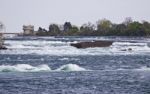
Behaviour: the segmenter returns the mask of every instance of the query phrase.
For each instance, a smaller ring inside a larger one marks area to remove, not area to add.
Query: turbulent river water
[[[13,38],[6,38],[5,43],[7,50],[0,50],[0,94],[150,94],[150,39],[141,37],[15,37]],[[94,48],[78,49],[74,47],[70,46],[70,43],[76,43],[82,41],[92,41],[95,40],[110,40],[115,42],[109,47],[98,47]]]

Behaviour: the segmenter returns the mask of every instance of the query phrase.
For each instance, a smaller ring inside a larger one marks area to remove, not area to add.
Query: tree
[[[65,22],[64,25],[64,31],[67,32],[72,28],[72,26],[70,22]]]
[[[146,21],[141,22],[143,23],[137,21],[133,21],[131,17],[127,17],[124,22],[123,22],[119,24],[112,23],[112,22],[106,19],[102,19],[98,21],[96,26],[93,24],[89,22],[85,24],[83,24],[79,29],[78,27],[73,25],[69,22],[65,22],[64,24],[60,25],[55,24],[51,24],[49,25],[49,29],[48,31],[45,29],[41,27],[39,27],[39,29],[37,33],[37,35],[44,35],[61,36],[72,36],[76,35],[87,36],[105,36],[150,36],[150,23]],[[0,26],[1,29],[5,26],[1,23]]]
[[[126,32],[127,26],[124,24],[113,24],[111,29],[109,33],[111,35],[117,36],[118,35],[119,36],[123,36],[127,34],[125,34]]]
[[[49,32],[47,32],[51,35],[56,35],[54,36],[59,35],[60,35],[61,32],[59,26],[56,24],[50,24],[49,27]]]
[[[127,26],[127,35],[130,36],[142,36],[146,35],[144,31],[144,29],[141,23],[140,23],[136,21],[131,23]]]
[[[99,20],[97,23],[97,31],[98,31],[105,35],[108,31],[109,32],[112,26],[112,25],[111,21],[110,21],[106,19],[101,19],[103,20]]]
[[[150,36],[150,23],[146,21],[143,21],[142,26],[143,24],[144,31],[146,34],[146,36]]]
[[[63,32],[63,35],[70,36],[78,35],[79,31],[78,27],[76,26],[72,26],[71,30],[70,28],[69,31],[65,32]]]
[[[41,37],[41,35],[46,36],[47,34],[47,30],[41,27],[40,26],[36,34],[36,35],[40,35]]]
[[[96,26],[91,23],[89,21],[87,24],[83,24],[80,28],[80,35],[94,35],[95,27]]]
[[[127,26],[128,25],[133,22],[132,18],[130,17],[126,17],[123,23],[123,24]]]

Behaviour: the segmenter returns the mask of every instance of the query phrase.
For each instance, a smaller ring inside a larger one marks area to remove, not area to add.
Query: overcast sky
[[[6,27],[7,32],[22,32],[22,25],[27,25],[32,24],[30,25],[35,25],[35,29],[36,29],[40,26],[45,27],[43,28],[48,28],[49,24],[51,23],[55,23],[62,24],[66,21],[70,21],[71,23],[75,25],[79,25],[79,26],[85,23],[90,22],[94,23],[99,19],[105,18],[110,20],[115,23],[119,23],[123,21],[125,17],[131,17],[135,20],[141,21],[144,20],[150,21],[150,0],[0,0],[0,21],[4,23]]]

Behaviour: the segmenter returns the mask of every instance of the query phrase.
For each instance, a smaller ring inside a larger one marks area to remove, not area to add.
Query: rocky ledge
[[[82,48],[95,47],[108,47],[112,45],[113,41],[94,41],[90,42],[83,42],[75,43],[71,43],[70,45],[75,47],[78,48]]]

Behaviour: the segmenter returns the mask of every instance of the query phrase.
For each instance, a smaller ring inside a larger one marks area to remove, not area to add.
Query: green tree
[[[144,31],[146,35],[146,36],[150,36],[150,23],[146,21],[143,21],[143,25]]]
[[[37,35],[42,36],[46,36],[48,32],[47,30],[41,27],[40,26],[36,34]]]
[[[98,21],[96,26],[89,22],[90,23],[83,24],[79,29],[77,26],[71,25],[71,23],[70,22],[66,22],[62,25],[52,24],[49,25],[49,29],[48,31],[45,29],[41,27],[39,27],[39,29],[37,33],[37,35],[44,35],[61,36],[59,35],[70,36],[78,35],[85,36],[94,36],[103,35],[109,36],[107,35],[116,36],[150,36],[150,23],[146,21],[144,21],[141,23],[137,21],[133,21],[131,17],[127,17],[121,24],[115,24],[110,21],[106,19],[103,19]],[[3,26],[1,23],[0,25],[1,29]]]
[[[90,35],[94,35],[95,27],[96,26],[91,23],[89,21],[87,24],[83,24],[80,28],[80,32],[79,35],[85,35],[89,36]]]
[[[68,32],[71,28],[72,30],[72,26],[70,22],[65,22],[64,25],[64,32]]]
[[[69,31],[68,33],[67,31],[67,35],[73,36],[78,34],[79,30],[77,26],[72,26],[72,27]]]
[[[102,33],[100,34],[104,34],[104,35],[108,33],[112,27],[112,25],[111,21],[110,21],[106,19],[101,19],[103,20],[99,20],[97,23],[97,31],[100,32]]]
[[[126,31],[127,27],[125,24],[113,24],[111,29],[109,33],[109,35],[118,36],[125,36],[126,35]]]
[[[49,27],[49,32],[47,32],[51,35],[52,35],[56,36],[61,34],[61,32],[59,26],[56,24],[50,24]]]
[[[145,34],[144,29],[141,23],[140,23],[136,21],[135,21],[131,23],[127,26],[127,35],[130,36],[144,36]]]

